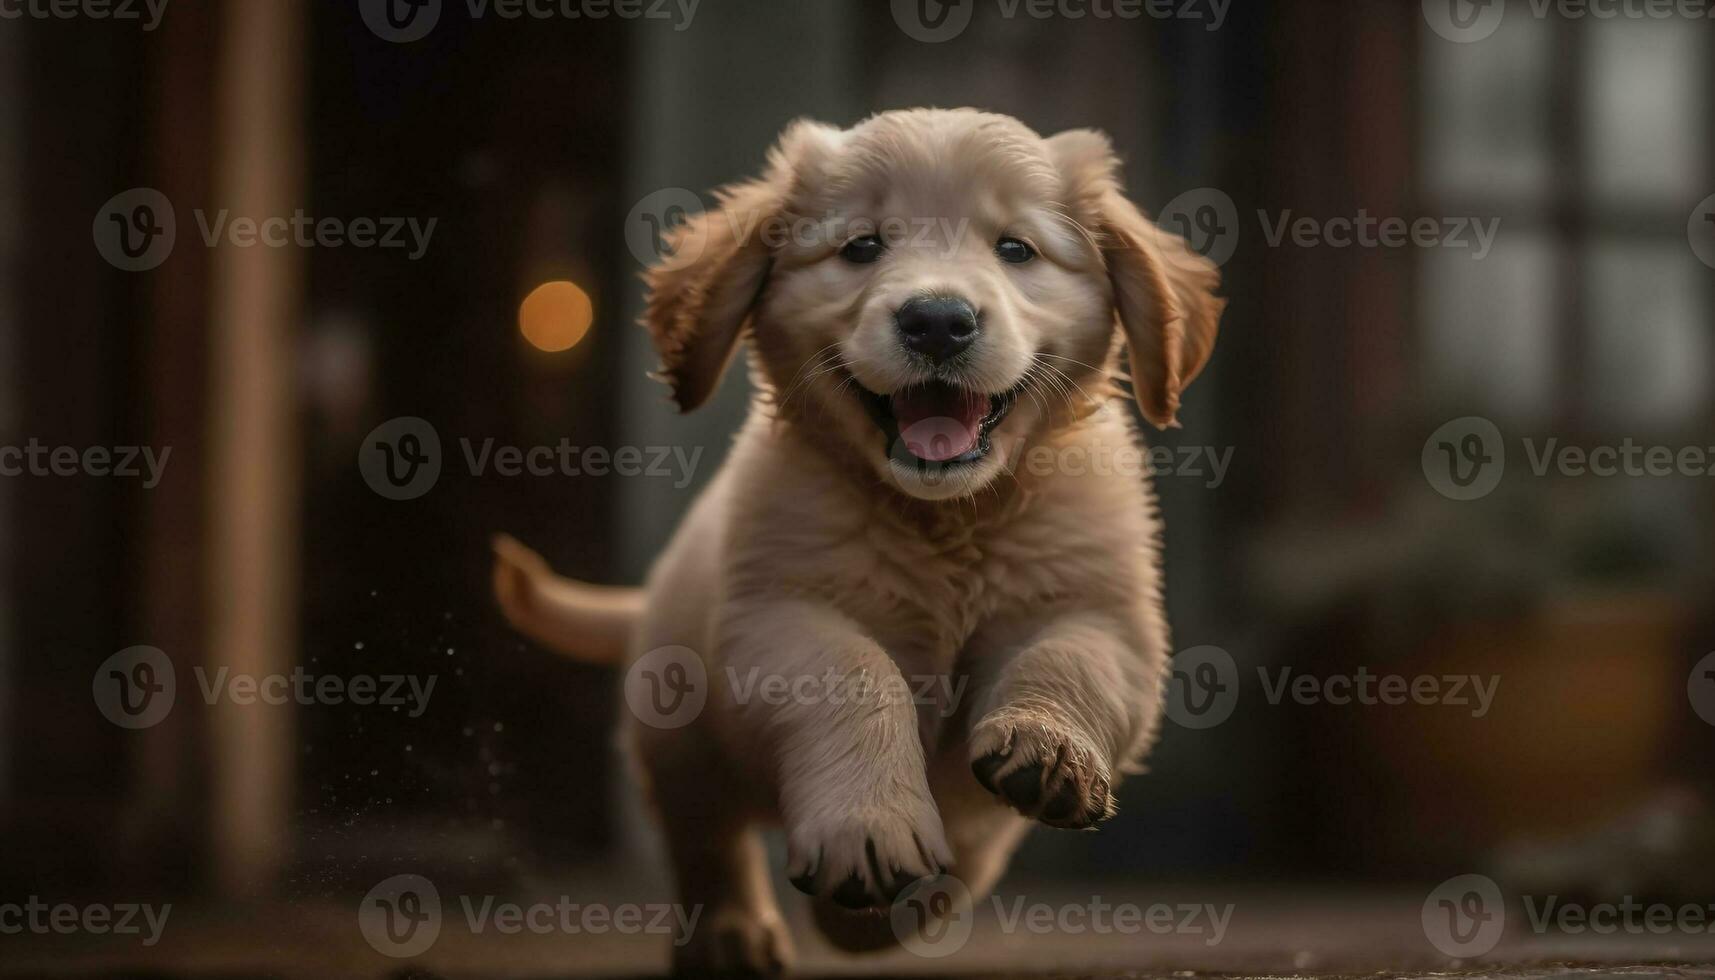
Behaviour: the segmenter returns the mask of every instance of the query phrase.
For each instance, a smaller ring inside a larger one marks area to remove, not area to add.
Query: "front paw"
[[[939,816],[929,800],[912,800],[900,805],[869,805],[824,809],[793,826],[788,833],[788,867],[794,887],[808,895],[829,898],[838,905],[851,910],[884,908],[913,881],[943,872],[953,863]]]
[[[1088,829],[1115,814],[1110,770],[1099,750],[1087,737],[1056,721],[1003,709],[984,718],[973,731],[971,743],[972,770],[979,782],[1027,817],[1033,817],[1050,826],[1066,829]]]
[[[780,977],[788,972],[793,956],[792,945],[783,924],[773,916],[759,916],[746,908],[715,908],[688,936],[677,937],[673,959],[673,974],[681,978],[708,978],[758,980]]]

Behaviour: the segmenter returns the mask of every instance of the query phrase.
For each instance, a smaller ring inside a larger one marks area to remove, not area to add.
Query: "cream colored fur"
[[[746,335],[760,392],[728,460],[650,573],[641,600],[558,579],[523,546],[502,542],[496,592],[518,628],[551,647],[604,660],[616,655],[615,628],[632,625],[631,657],[672,644],[698,652],[713,686],[707,707],[689,727],[669,730],[634,722],[631,733],[670,847],[682,900],[706,909],[675,964],[685,973],[778,973],[791,959],[757,834],[769,822],[784,826],[791,876],[818,896],[817,919],[835,942],[853,950],[886,944],[886,921],[838,911],[829,896],[883,906],[906,882],[947,868],[978,895],[993,885],[1031,820],[1084,828],[1112,815],[1114,785],[1149,749],[1158,728],[1170,639],[1162,612],[1155,500],[1143,479],[1068,461],[1134,448],[1138,437],[1112,380],[1125,341],[1139,406],[1154,424],[1173,425],[1183,389],[1208,359],[1220,311],[1216,270],[1121,197],[1107,138],[1086,130],[1043,139],[1012,119],[965,109],[882,113],[849,130],[798,122],[784,134],[761,178],[722,193],[723,207],[696,217],[675,237],[676,252],[649,275],[648,325],[663,357],[663,376],[686,411],[705,400]],[[891,312],[921,291],[955,292],[983,311],[981,340],[945,377],[991,394],[1022,384],[1025,393],[995,431],[990,456],[933,479],[894,459],[855,389],[887,394],[935,372],[901,352]],[[758,675],[892,679],[918,691],[924,678],[945,678],[957,696],[915,705],[910,699],[740,701],[729,680]],[[875,264],[855,265],[837,254],[854,227],[891,218],[911,225]],[[1024,266],[999,263],[992,249],[1002,234],[1029,241],[1039,256]],[[769,227],[825,230],[779,238]]]

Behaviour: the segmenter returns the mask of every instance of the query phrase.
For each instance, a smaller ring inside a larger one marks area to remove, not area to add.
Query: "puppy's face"
[[[910,496],[934,499],[975,494],[1006,470],[1006,447],[1075,416],[1105,389],[1105,371],[1122,321],[1132,337],[1133,369],[1147,416],[1161,424],[1171,423],[1178,393],[1206,357],[1218,311],[1212,267],[1146,221],[1118,193],[1111,150],[1100,135],[1079,131],[1045,140],[1010,118],[964,110],[883,113],[848,131],[800,122],[784,135],[764,179],[727,190],[720,209],[692,220],[674,241],[676,255],[651,273],[652,296],[646,322],[654,331],[682,408],[706,398],[744,323],[749,321],[757,358],[780,413],[819,441],[837,440]]]
[[[1064,182],[1046,143],[1011,119],[969,113],[882,116],[848,133],[816,132],[817,145],[800,150],[786,213],[804,216],[803,231],[780,248],[755,320],[755,345],[786,412],[850,444],[906,493],[932,498],[972,493],[996,477],[1006,464],[1001,446],[1045,423],[1045,408],[1104,364],[1113,341],[1112,289],[1098,251],[1056,203],[1063,200]]]

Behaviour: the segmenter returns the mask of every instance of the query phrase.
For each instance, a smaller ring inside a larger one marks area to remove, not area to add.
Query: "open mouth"
[[[990,433],[1004,419],[1018,398],[1019,387],[1000,394],[986,394],[937,380],[907,387],[886,396],[859,387],[866,408],[887,439],[891,458],[920,467],[957,465],[978,462],[991,452]]]

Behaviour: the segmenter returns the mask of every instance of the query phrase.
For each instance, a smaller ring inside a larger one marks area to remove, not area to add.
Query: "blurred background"
[[[652,381],[637,278],[660,233],[721,183],[753,175],[778,130],[800,115],[847,125],[888,107],[972,105],[1014,115],[1041,132],[1099,126],[1123,152],[1133,198],[1223,264],[1228,309],[1212,363],[1161,444],[1230,460],[1160,473],[1170,616],[1178,649],[1213,647],[1224,686],[1199,693],[1183,669],[1172,698],[1225,697],[1219,725],[1180,713],[1100,834],[1034,833],[1001,889],[1007,894],[1239,896],[1228,940],[1003,941],[944,960],[820,961],[827,970],[925,971],[1115,963],[1153,969],[1399,969],[1448,961],[1417,923],[1426,892],[1455,874],[1484,873],[1507,894],[1715,903],[1715,581],[1715,219],[1715,21],[1687,14],[1572,16],[1561,5],[1491,2],[1053,4],[920,0],[588,4],[294,0],[35,3],[0,4],[0,442],[0,631],[0,902],[174,903],[161,943],[89,934],[0,933],[0,971],[380,977],[406,964],[365,943],[357,918],[364,893],[391,874],[425,874],[452,895],[569,895],[587,902],[667,900],[658,850],[611,734],[624,704],[614,672],[566,662],[510,633],[488,598],[489,536],[512,532],[576,578],[636,584],[724,453],[750,394],[741,370],[698,415],[677,417]],[[475,935],[448,927],[421,967],[471,976],[657,971],[667,962],[662,937]],[[215,678],[293,675],[433,680],[421,704],[245,703]],[[658,472],[505,476],[481,455],[494,447],[560,446],[679,450]],[[1538,935],[1491,953],[1525,959],[1711,960],[1708,937]],[[1392,705],[1270,695],[1281,676],[1356,680],[1476,677],[1467,695]],[[1708,454],[1654,475],[1600,476],[1536,457],[1629,444]],[[402,491],[360,464],[384,426],[433,438],[429,480]],[[1340,245],[1337,220],[1366,216],[1432,228],[1425,242]],[[103,687],[170,675],[172,706],[140,720]],[[270,245],[244,222],[301,216],[296,232]],[[93,446],[141,474],[102,474]]]

